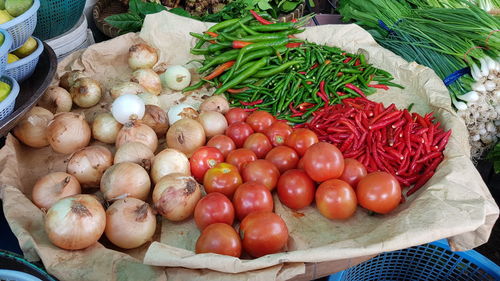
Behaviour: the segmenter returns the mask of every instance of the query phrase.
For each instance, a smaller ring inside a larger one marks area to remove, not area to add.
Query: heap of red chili
[[[339,148],[346,158],[354,158],[364,164],[370,173],[378,170],[390,173],[396,177],[402,186],[414,186],[407,191],[406,195],[409,196],[425,184],[434,174],[437,167],[444,158],[443,153],[452,131],[443,131],[440,122],[436,122],[432,112],[422,116],[417,113],[411,113],[406,109],[400,110],[393,104],[385,108],[382,103],[378,103],[362,98],[349,98],[342,101],[344,103],[325,107],[316,112],[314,118],[305,126],[316,132],[320,141],[326,141],[334,144]]]

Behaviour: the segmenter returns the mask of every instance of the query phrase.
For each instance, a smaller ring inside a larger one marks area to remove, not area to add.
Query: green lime
[[[11,89],[10,85],[2,81],[0,81],[0,102],[6,99],[9,94],[10,94],[11,90]]]

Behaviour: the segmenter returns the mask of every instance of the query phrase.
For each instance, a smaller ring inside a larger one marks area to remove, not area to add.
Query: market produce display
[[[6,23],[7,22],[19,16],[28,10],[33,4],[33,0],[5,0],[0,2],[0,24]]]

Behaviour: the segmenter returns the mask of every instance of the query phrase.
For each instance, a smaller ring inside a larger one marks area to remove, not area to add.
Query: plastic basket
[[[10,51],[12,51],[18,48],[23,45],[26,41],[33,33],[37,24],[37,11],[40,6],[40,0],[34,0],[33,4],[26,12],[15,18],[7,22],[0,25],[0,29],[4,29],[8,31],[12,35],[13,41]]]
[[[38,23],[34,32],[35,36],[42,40],[46,40],[60,35],[73,28],[80,18],[82,16],[86,1],[82,0],[42,0],[40,9],[38,13]]]
[[[15,104],[15,101],[19,93],[20,89],[19,85],[16,80],[10,77],[4,75],[0,77],[0,81],[4,82],[10,85],[11,87],[11,91],[7,97],[2,101],[0,103],[0,120],[1,120],[7,117],[13,112]]]
[[[30,77],[33,73],[35,69],[38,62],[40,56],[44,49],[43,44],[39,39],[34,37],[37,42],[37,49],[32,53],[28,56],[21,59],[15,62],[6,65],[5,70],[6,75],[15,79],[19,83]]]
[[[6,30],[2,29],[0,29],[0,33],[3,34],[4,40],[3,44],[0,47],[0,77],[4,74],[7,63],[7,59],[10,47],[11,47],[12,43],[12,38],[10,34]]]
[[[15,281],[40,281],[42,280],[38,278],[26,273],[18,271],[10,270],[4,270],[0,269],[0,280]]]
[[[86,39],[88,24],[86,17],[82,15],[79,20],[73,28],[63,34],[51,39],[45,41],[54,51],[58,55],[60,53],[64,53],[72,50],[83,43]]]
[[[387,252],[356,266],[330,276],[328,281],[357,281],[361,280],[366,281],[396,280],[421,281],[447,280],[452,281],[489,281],[500,280],[500,267],[480,254],[473,250],[462,252],[452,252],[449,248],[445,240],[440,240],[435,242],[392,252]]]
[[[0,280],[19,281],[56,281],[56,279],[51,276],[46,272],[38,266],[27,261],[21,256],[14,253],[9,252],[1,250],[0,253]]]

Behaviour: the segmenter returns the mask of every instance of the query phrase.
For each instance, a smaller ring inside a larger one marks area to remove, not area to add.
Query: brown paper
[[[286,221],[290,234],[288,251],[255,259],[241,259],[210,254],[195,255],[193,249],[199,232],[192,221],[173,223],[162,220],[158,237],[150,244],[131,251],[121,251],[104,241],[82,251],[65,251],[51,245],[43,228],[43,213],[29,201],[32,187],[37,178],[54,171],[64,171],[67,155],[56,154],[50,148],[32,149],[20,144],[14,137],[9,135],[5,145],[0,151],[0,196],[3,201],[5,215],[27,258],[31,260],[41,259],[50,273],[62,280],[285,280],[305,272],[304,262],[321,262],[361,257],[421,244],[448,237],[453,247],[458,250],[472,249],[487,241],[499,211],[486,186],[469,158],[467,130],[451,107],[447,89],[431,69],[412,63],[408,63],[391,52],[380,47],[367,32],[355,25],[329,25],[309,28],[299,36],[315,43],[338,46],[350,52],[364,52],[375,66],[391,72],[396,78],[396,82],[405,86],[404,91],[393,87],[388,91],[381,91],[369,98],[386,104],[395,103],[400,109],[415,102],[414,110],[422,113],[434,111],[438,121],[453,132],[446,150],[444,160],[431,180],[416,194],[390,214],[383,216],[370,216],[359,208],[354,217],[346,221],[333,221],[322,217],[313,206],[296,213],[284,206],[275,197],[275,211]],[[160,69],[173,64],[183,64],[194,58],[188,51],[196,41],[187,33],[204,31],[210,25],[164,12],[146,17],[141,35],[129,34],[92,46],[65,59],[58,67],[58,76],[70,69],[84,70],[85,74],[99,81],[106,90],[117,82],[129,80],[131,73],[126,60],[128,49],[132,44],[144,40],[160,50],[160,61],[155,68]],[[176,103],[183,102],[197,106],[213,90],[203,89],[197,92],[184,95],[177,91],[164,90],[159,99],[164,110]],[[88,121],[92,121],[96,113],[108,110],[110,98],[107,92],[102,103],[84,112]],[[198,79],[195,73],[196,62],[189,65],[194,81]]]

